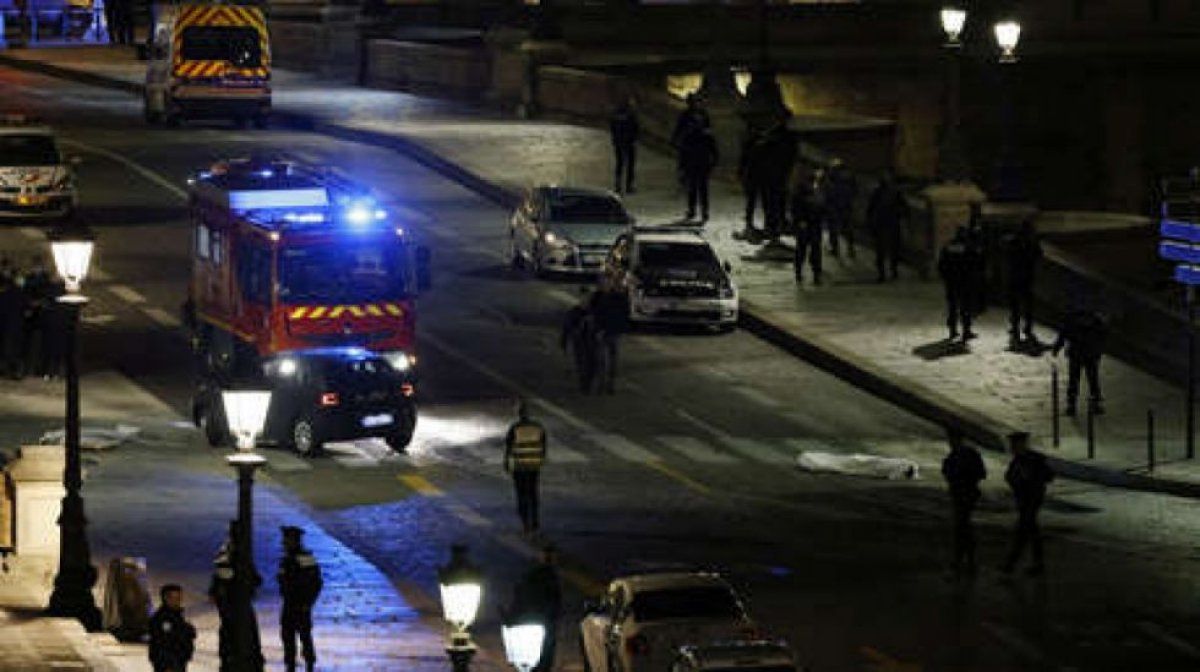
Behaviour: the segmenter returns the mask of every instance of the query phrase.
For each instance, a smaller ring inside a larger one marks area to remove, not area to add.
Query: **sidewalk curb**
[[[1006,435],[1018,429],[996,421],[920,385],[891,374],[870,362],[796,326],[785,326],[743,298],[739,315],[739,325],[751,334],[923,419],[944,427],[957,429],[981,447],[997,452],[1006,452]],[[330,123],[305,114],[272,109],[272,118],[288,127],[391,149],[503,207],[512,208],[521,200],[518,192],[495,183],[447,159],[420,143],[402,136],[392,135]],[[1200,483],[1159,478],[1063,459],[1046,452],[1046,457],[1055,472],[1065,478],[1113,487],[1200,499]],[[145,88],[141,85],[106,76],[15,57],[0,52],[0,64],[51,76],[140,95]]]

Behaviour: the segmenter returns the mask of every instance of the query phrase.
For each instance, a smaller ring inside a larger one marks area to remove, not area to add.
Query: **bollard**
[[[1059,394],[1059,377],[1057,365],[1052,363],[1051,366],[1051,385],[1052,433],[1052,446],[1057,449],[1060,445],[1060,438],[1061,434],[1060,429]]]
[[[1149,472],[1153,472],[1155,468],[1155,448],[1154,419],[1154,413],[1153,409],[1147,409],[1147,463]]]
[[[1087,458],[1090,460],[1095,458],[1095,443],[1094,420],[1094,404],[1089,402],[1088,406],[1086,422],[1087,444]]]

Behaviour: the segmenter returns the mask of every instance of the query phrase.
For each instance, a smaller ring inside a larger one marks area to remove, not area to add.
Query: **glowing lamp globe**
[[[467,558],[467,546],[459,544],[452,546],[450,563],[438,569],[438,575],[444,618],[456,629],[456,640],[465,637],[465,631],[475,620],[482,595],[482,574]]]
[[[541,659],[545,629],[543,625],[530,623],[502,625],[502,637],[508,662],[519,671],[528,672],[536,666]]]
[[[256,437],[263,431],[272,393],[265,391],[239,390],[222,392],[222,399],[229,430],[235,438],[239,450],[246,451],[254,450]]]
[[[92,240],[82,237],[66,237],[52,241],[51,246],[56,269],[66,286],[67,291],[72,294],[78,293],[88,272],[94,244]]]
[[[1019,42],[1021,33],[1021,26],[1017,21],[1007,20],[996,23],[994,27],[994,31],[997,43],[1001,50],[1000,62],[1005,63],[1011,63],[1017,61],[1015,51]]]
[[[960,37],[966,22],[967,14],[966,10],[960,7],[950,6],[942,9],[940,13],[941,25],[947,37],[947,44],[950,46],[960,46]]]

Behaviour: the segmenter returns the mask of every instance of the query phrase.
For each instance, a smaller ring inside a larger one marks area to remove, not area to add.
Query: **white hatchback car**
[[[663,672],[669,668],[681,647],[689,644],[743,638],[754,635],[755,627],[734,589],[717,574],[698,572],[674,572],[626,576],[612,581],[601,603],[589,611],[580,624],[582,654],[585,672]]]
[[[527,267],[537,274],[548,273],[593,274],[599,271],[605,258],[617,237],[627,229],[633,220],[625,209],[619,197],[611,192],[587,189],[552,186],[540,186],[528,190],[510,220],[509,256],[514,267]]]
[[[53,131],[47,126],[29,123],[21,117],[0,117],[0,217],[45,218],[65,218],[72,213],[77,203],[73,164],[76,159],[67,160],[58,148]]]
[[[770,641],[746,640],[697,645],[688,645],[681,648],[669,672],[799,672],[793,655],[784,643]]]

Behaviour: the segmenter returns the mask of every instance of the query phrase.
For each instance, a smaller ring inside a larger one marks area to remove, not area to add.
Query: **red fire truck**
[[[327,171],[276,160],[238,159],[220,162],[190,178],[190,213],[193,229],[193,272],[184,316],[192,331],[195,352],[208,371],[238,375],[257,372],[262,357],[281,352],[333,346],[359,346],[381,354],[400,372],[415,368],[415,296],[429,286],[428,250],[418,242],[413,219],[383,205],[367,190]]]

